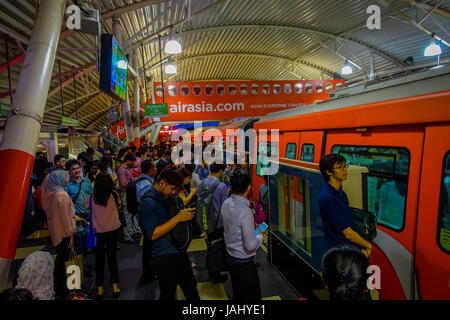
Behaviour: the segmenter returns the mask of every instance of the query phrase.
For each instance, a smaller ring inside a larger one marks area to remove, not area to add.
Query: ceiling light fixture
[[[172,63],[170,58],[169,57],[168,62],[165,68],[165,73],[168,74],[175,74],[177,73],[177,69],[175,65]]]
[[[182,52],[182,48],[181,45],[176,38],[176,37],[172,32],[172,30],[171,29],[171,34],[168,41],[167,42],[164,49],[165,53],[170,54],[179,54]]]
[[[427,57],[429,57],[439,55],[442,53],[442,50],[440,46],[436,43],[436,39],[434,35],[435,34],[433,34],[429,45],[425,48],[424,52],[424,56]]]
[[[353,73],[353,69],[348,61],[347,59],[344,65],[341,70],[341,74],[344,75],[349,75]]]

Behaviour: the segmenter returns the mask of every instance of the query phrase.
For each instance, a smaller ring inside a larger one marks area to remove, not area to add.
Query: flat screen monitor
[[[101,39],[101,61],[100,84],[100,89],[115,99],[125,101],[127,97],[127,85],[128,65],[128,61],[119,46],[113,35],[109,34],[102,34]]]

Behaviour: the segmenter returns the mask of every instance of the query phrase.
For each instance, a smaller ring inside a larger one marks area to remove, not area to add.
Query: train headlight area
[[[128,1],[121,4],[97,0],[87,1],[44,0],[0,2],[0,182],[0,288],[1,298],[38,297],[45,281],[52,284],[41,299],[66,299],[69,289],[75,299],[172,300],[341,300],[450,300],[450,79],[449,50],[450,8],[445,1],[361,1],[357,4],[334,1]],[[36,265],[57,271],[49,278],[28,268]],[[222,310],[209,310],[210,314],[240,314],[228,305]],[[191,306],[179,315],[200,315]],[[162,50],[176,40],[179,51]],[[95,233],[97,244],[86,248],[87,243]],[[103,199],[101,190],[113,190]],[[181,247],[177,236],[186,236]],[[247,315],[256,315],[256,306]]]

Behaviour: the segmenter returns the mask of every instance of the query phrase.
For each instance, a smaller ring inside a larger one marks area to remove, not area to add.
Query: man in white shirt
[[[223,204],[221,208],[221,214],[223,218],[224,236],[227,254],[227,265],[230,271],[233,290],[233,300],[261,300],[261,293],[258,275],[254,258],[257,250],[263,242],[263,238],[262,234],[255,235],[254,230],[254,220],[249,201],[247,197],[251,190],[250,177],[247,171],[237,169],[230,175],[231,191],[232,195]]]

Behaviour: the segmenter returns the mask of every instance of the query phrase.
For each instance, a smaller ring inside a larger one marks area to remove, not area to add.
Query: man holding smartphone
[[[221,208],[221,212],[223,219],[224,233],[227,255],[227,265],[230,272],[233,290],[233,300],[261,300],[261,293],[258,275],[254,259],[257,250],[261,245],[263,241],[263,236],[260,232],[257,236],[254,229],[254,220],[249,201],[247,197],[251,190],[250,177],[247,171],[237,169],[230,175],[231,191],[232,195],[223,204]]]

